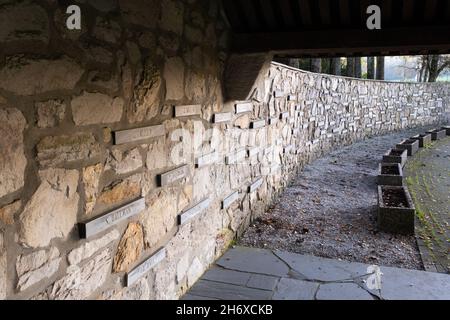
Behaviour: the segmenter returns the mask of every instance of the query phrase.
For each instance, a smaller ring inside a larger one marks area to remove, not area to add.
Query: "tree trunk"
[[[355,58],[351,57],[349,57],[347,58],[346,75],[348,77],[354,77],[355,75]]]
[[[384,80],[384,75],[385,57],[383,56],[377,56],[376,61],[376,79],[379,80]]]
[[[321,73],[321,59],[319,58],[312,58],[311,61],[311,70],[312,72]]]
[[[439,55],[432,55],[430,59],[429,68],[429,73],[428,82],[436,82],[436,80],[439,74],[438,69]]]
[[[373,57],[367,57],[367,79],[375,79],[375,58]]]
[[[332,58],[331,63],[331,69],[330,73],[334,75],[341,75],[341,63],[340,58]]]
[[[356,78],[360,78],[362,77],[361,62],[361,57],[357,57],[353,59],[355,59],[355,76]]]

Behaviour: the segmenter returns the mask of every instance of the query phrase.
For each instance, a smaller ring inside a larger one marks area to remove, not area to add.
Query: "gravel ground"
[[[372,264],[423,270],[423,266],[414,236],[393,235],[377,231],[376,222],[377,200],[376,177],[379,163],[387,150],[403,139],[424,131],[429,128],[407,130],[372,138],[335,151],[309,165],[296,177],[274,205],[248,228],[239,241],[241,245],[284,250],[298,253]]]

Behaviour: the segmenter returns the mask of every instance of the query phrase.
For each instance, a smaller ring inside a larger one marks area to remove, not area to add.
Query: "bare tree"
[[[424,55],[419,58],[419,65],[420,65],[418,81],[423,82],[435,82],[441,73],[446,70],[450,69],[450,55]]]

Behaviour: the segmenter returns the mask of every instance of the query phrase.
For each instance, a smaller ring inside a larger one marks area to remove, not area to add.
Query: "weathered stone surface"
[[[13,4],[11,1],[10,5],[2,6],[0,9],[0,21],[2,22],[0,28],[0,42],[5,42],[29,40],[35,40],[42,41],[47,43],[49,40],[49,26],[47,14],[43,8],[35,4],[32,4],[25,2]]]
[[[68,261],[70,265],[78,264],[84,260],[89,258],[99,250],[107,246],[119,238],[120,234],[118,230],[114,229],[100,238],[87,242],[75,249],[70,252],[68,256]]]
[[[108,43],[116,43],[120,40],[121,34],[121,27],[117,22],[100,17],[97,17],[95,25],[93,31],[93,36],[98,39],[104,41]]]
[[[48,100],[50,101],[38,102],[35,104],[37,116],[37,126],[40,128],[48,128],[56,126],[64,119],[66,110],[66,104],[61,100]]]
[[[112,123],[120,121],[123,111],[124,102],[122,98],[112,98],[104,94],[98,93],[83,92],[80,96],[73,98],[71,103],[72,109],[73,119],[76,125],[85,125],[105,123]]]
[[[67,268],[67,275],[55,282],[52,287],[48,298],[53,300],[79,300],[88,298],[101,286],[102,286],[110,272],[111,264],[111,249],[105,249],[82,267],[76,265],[72,265]]]
[[[277,300],[313,300],[319,284],[315,282],[310,282],[296,279],[282,278],[277,285],[272,299]]]
[[[166,100],[178,100],[183,98],[184,94],[184,67],[182,59],[178,57],[170,58],[165,62],[164,71],[163,75],[166,82]]]
[[[57,248],[52,248],[49,250],[44,250],[36,251],[25,256],[23,255],[18,257],[16,263],[16,271],[19,278],[17,289],[21,291],[25,290],[42,280],[51,278],[58,270],[61,260],[59,252]]]
[[[148,300],[150,299],[150,295],[151,293],[149,285],[146,279],[142,278],[134,285],[130,287],[127,288],[122,296],[122,300],[130,300],[134,301],[139,300]]]
[[[204,98],[206,94],[206,86],[205,77],[201,74],[194,72],[189,72],[187,76],[186,83],[186,89],[185,91],[188,98],[193,101],[202,101]]]
[[[0,114],[0,198],[23,187],[24,183],[24,173],[27,162],[24,153],[23,136],[23,132],[26,126],[26,120],[20,111],[16,109],[1,109]]]
[[[1,222],[6,225],[10,225],[14,224],[14,215],[20,208],[22,204],[21,200],[17,200],[1,208],[0,209],[0,222]]]
[[[14,93],[20,95],[30,95],[42,93],[55,90],[72,90],[76,84],[80,79],[84,71],[81,66],[71,59],[67,57],[63,57],[57,60],[38,59],[34,60],[20,57],[13,57],[8,59],[4,68],[0,70],[0,88]]]
[[[321,284],[317,292],[316,297],[317,300],[373,300],[373,297],[365,290],[360,287],[354,283],[328,283],[324,284]]]
[[[136,65],[137,64],[141,61],[141,54],[140,50],[138,46],[135,42],[129,41],[126,42],[126,46],[128,53],[129,60],[132,64]]]
[[[167,156],[165,152],[165,146],[164,142],[160,139],[159,139],[149,144],[148,152],[147,153],[146,166],[149,171],[165,168],[167,164]]]
[[[197,257],[195,257],[189,268],[187,272],[187,278],[188,286],[192,286],[200,277],[205,269],[205,267]]]
[[[139,258],[142,252],[144,246],[143,235],[143,231],[142,226],[138,223],[133,222],[129,224],[125,232],[120,241],[113,263],[113,271],[118,272],[129,271],[130,266],[134,264]]]
[[[65,238],[73,228],[76,221],[79,197],[77,189],[79,174],[77,170],[52,169],[47,169],[39,172],[41,183],[29,202],[26,205],[20,217],[21,226],[20,231],[20,241],[25,245],[29,247],[43,247],[48,245],[53,238]]]
[[[98,71],[96,70],[94,71],[89,72],[88,77],[88,84],[97,88],[99,88],[102,90],[107,90],[111,92],[117,92],[119,89],[119,75],[111,72],[103,71]]]
[[[160,26],[163,30],[171,31],[177,34],[177,35],[181,35],[183,31],[183,18],[184,10],[183,3],[178,1],[170,0],[163,0],[162,3]]]
[[[137,174],[130,177],[120,181],[114,183],[104,189],[101,194],[98,198],[98,203],[103,204],[108,206],[115,205],[129,201],[130,201],[138,197],[141,193],[141,188],[140,184],[141,180],[141,174]]]
[[[158,18],[160,14],[160,0],[119,0],[120,11],[125,22],[138,25],[149,28],[154,28],[158,22]],[[144,10],[141,8],[151,8],[151,10]]]
[[[118,174],[124,174],[132,172],[142,167],[143,163],[142,157],[138,148],[136,148],[123,152],[116,148],[111,151],[110,156],[108,163],[114,171]]]
[[[49,136],[42,139],[37,145],[38,159],[42,166],[59,166],[65,162],[69,162],[94,158],[100,155],[100,146],[92,133],[79,133],[69,136],[65,135],[57,136]]]
[[[7,258],[6,249],[4,243],[3,233],[4,232],[0,231],[0,300],[4,300],[6,297],[7,274]]]
[[[133,101],[130,105],[130,108],[128,112],[128,118],[131,123],[139,122],[152,119],[157,115],[160,109],[161,100],[160,98],[161,86],[162,82],[159,69],[148,60],[140,76],[140,81],[134,91],[134,96]]]
[[[96,62],[100,64],[108,65],[112,64],[114,60],[114,56],[112,52],[104,47],[103,46],[95,45],[91,44],[93,43],[87,43],[89,44],[84,43],[81,47],[85,54],[87,59],[91,60],[92,62]]]
[[[177,207],[177,196],[173,189],[164,189],[151,195],[147,202],[147,207],[148,209],[143,212],[140,219],[144,228],[144,238],[146,246],[151,248],[171,230],[176,225]]]
[[[82,180],[84,188],[85,198],[85,214],[90,214],[93,210],[96,203],[100,178],[103,171],[103,163],[98,163],[98,164],[84,168],[82,172]]]

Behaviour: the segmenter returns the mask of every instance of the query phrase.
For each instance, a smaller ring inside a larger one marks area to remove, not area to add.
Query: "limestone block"
[[[111,249],[105,249],[87,263],[81,267],[74,265],[68,267],[66,276],[55,282],[51,288],[50,293],[48,298],[52,300],[80,300],[89,298],[98,288],[102,286],[110,272],[111,264]]]
[[[48,245],[53,238],[66,238],[76,223],[76,219],[78,208],[79,196],[77,192],[79,174],[77,170],[48,169],[39,172],[41,183],[30,200],[26,205],[20,217],[21,226],[19,235],[21,243],[29,247],[44,247]]]
[[[120,234],[118,230],[115,229],[101,237],[95,240],[85,242],[84,244],[74,249],[69,253],[68,257],[68,261],[71,265],[78,264],[84,260],[89,258],[99,250],[107,246],[119,238]]]
[[[7,58],[6,64],[0,71],[0,88],[14,93],[18,95],[32,95],[57,90],[72,90],[80,79],[84,71],[80,65],[70,58],[64,56],[56,60],[38,59],[33,60],[28,58],[18,57]]]
[[[163,75],[166,82],[166,100],[179,100],[183,98],[184,94],[184,67],[182,59],[177,57],[167,59],[165,64],[164,69]]]
[[[66,104],[61,100],[47,100],[49,101],[39,102],[35,103],[37,118],[37,126],[40,128],[48,128],[57,126],[64,119],[66,111]]]
[[[132,172],[142,167],[143,163],[142,157],[138,148],[136,148],[123,152],[118,149],[119,148],[114,148],[111,152],[108,162],[109,166],[118,174],[124,174]]]
[[[143,231],[142,226],[138,223],[132,223],[129,224],[126,230],[119,243],[116,254],[114,258],[113,265],[113,271],[118,272],[129,271],[130,267],[137,261],[138,261],[142,252],[144,246],[143,235]]]
[[[16,265],[16,271],[19,278],[17,289],[21,291],[25,290],[42,280],[51,278],[58,270],[61,260],[59,252],[57,248],[54,247],[48,250],[39,250],[27,255],[22,255],[17,258]]]
[[[76,125],[84,125],[108,123],[119,122],[122,116],[124,103],[123,99],[118,97],[112,98],[105,94],[97,93],[83,92],[81,95],[73,98],[71,103],[72,109],[73,119]]]
[[[117,181],[112,184],[104,189],[98,198],[97,202],[108,206],[117,205],[130,201],[137,198],[141,195],[141,174],[137,174],[123,180]]]
[[[85,198],[85,214],[90,214],[93,210],[96,203],[100,178],[103,171],[103,163],[98,163],[98,164],[84,168],[82,172],[82,180],[84,188]]]
[[[6,225],[10,225],[14,224],[14,215],[20,208],[22,204],[21,200],[17,200],[1,208],[0,209],[0,222],[1,222]]]
[[[24,153],[23,136],[23,132],[26,126],[26,120],[20,111],[16,109],[0,109],[0,194],[0,198],[23,187],[24,183],[24,174],[27,163]]]

